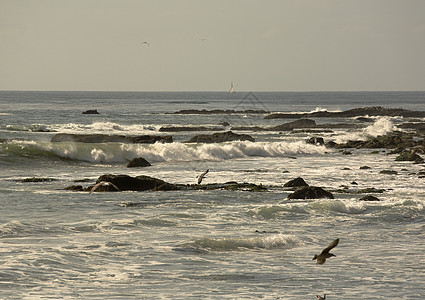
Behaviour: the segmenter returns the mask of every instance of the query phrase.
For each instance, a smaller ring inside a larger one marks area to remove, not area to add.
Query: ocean
[[[395,131],[406,119],[402,117],[369,117],[369,122],[363,123],[354,118],[314,118],[317,124],[358,124],[347,128],[338,127],[318,132],[306,130],[278,131],[261,131],[253,128],[272,126],[294,121],[290,119],[264,119],[269,113],[284,112],[345,111],[353,108],[377,106],[424,111],[425,92],[237,92],[232,94],[223,92],[36,92],[0,91],[0,299],[317,299],[316,295],[327,294],[327,299],[423,299],[425,295],[425,198],[424,165],[394,160],[396,155],[385,149],[348,149],[352,155],[344,155],[337,149],[306,143],[307,139],[314,136],[339,143],[350,140],[362,140]],[[93,192],[64,190],[75,183],[89,188],[102,174],[146,175],[177,184],[196,184],[198,174],[209,170],[202,183],[247,182],[267,187],[267,191],[231,190],[204,190]],[[156,144],[51,142],[51,138],[58,133],[124,135],[171,135],[174,142]],[[285,182],[301,176],[308,184],[332,191],[334,199],[287,199],[293,191],[284,187]],[[195,135],[227,131],[230,127],[243,128],[232,132],[251,135],[256,141],[236,141],[217,143],[186,143]],[[311,259],[337,237],[340,243],[331,252],[336,255],[320,265]],[[368,188],[385,191],[372,193],[381,201],[363,201],[355,191]],[[183,109],[210,110],[234,110],[234,113],[188,114],[173,114]],[[145,168],[126,168],[127,162],[138,157],[144,158],[153,165]],[[203,126],[201,130],[164,132],[161,127],[188,127]],[[90,109],[97,109],[100,114],[81,114]],[[29,177],[45,179],[26,182]],[[392,174],[381,174],[382,170],[392,170]],[[261,114],[247,110],[264,110]]]

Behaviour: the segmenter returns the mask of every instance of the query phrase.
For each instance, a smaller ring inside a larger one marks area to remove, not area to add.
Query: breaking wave
[[[369,126],[358,132],[348,133],[340,136],[335,139],[335,142],[340,143],[344,143],[350,140],[366,140],[369,138],[384,135],[396,129],[396,127],[393,123],[391,117],[378,117],[373,124]]]
[[[190,246],[200,249],[211,251],[234,251],[246,249],[284,249],[289,249],[297,247],[302,244],[301,240],[294,235],[276,234],[271,235],[247,238],[204,238],[195,240]]]
[[[12,141],[12,142],[0,144],[0,152],[10,156],[16,156],[30,158],[34,158],[43,157],[48,158],[55,157],[83,161],[101,163],[112,163],[125,162],[137,157],[142,157],[151,162],[176,161],[213,160],[223,160],[236,159],[250,157],[284,157],[289,155],[302,154],[323,154],[327,151],[325,147],[318,146],[307,144],[303,141],[291,142],[256,142],[238,141],[226,143],[214,144],[188,144],[177,142],[173,143],[137,144],[107,143],[102,144],[82,143],[60,143],[21,141]]]

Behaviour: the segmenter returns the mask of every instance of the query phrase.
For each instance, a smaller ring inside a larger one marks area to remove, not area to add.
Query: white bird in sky
[[[146,41],[145,41],[141,43],[142,45],[145,44],[149,46],[150,46],[150,43]]]

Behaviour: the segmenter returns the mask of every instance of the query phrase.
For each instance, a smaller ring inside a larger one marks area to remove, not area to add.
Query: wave
[[[50,126],[56,131],[67,133],[103,133],[107,132],[109,134],[128,132],[135,135],[142,134],[149,132],[150,133],[154,132],[159,131],[160,125],[140,124],[133,124],[129,125],[121,124],[113,122],[95,122],[91,124],[81,124],[77,123],[59,124]]]
[[[309,205],[312,209],[320,211],[327,211],[339,213],[350,214],[361,214],[366,211],[368,207],[368,203],[363,201],[364,202],[352,201],[330,200],[320,200],[310,203]]]
[[[0,225],[0,236],[12,235],[20,230],[25,227],[21,222],[17,221],[11,221]]]
[[[46,124],[17,125],[8,125],[0,127],[2,129],[9,131],[18,131],[41,132],[51,132],[74,133],[99,133],[118,134],[129,133],[137,135],[144,134],[149,134],[153,132],[158,132],[162,125],[142,124],[136,124],[126,125],[113,122],[95,122],[91,124],[72,123],[44,125]]]
[[[15,131],[34,132],[51,132],[55,130],[50,129],[49,126],[41,124],[33,124],[31,125],[8,125],[0,127],[0,129],[3,129],[9,131]]]
[[[340,143],[344,143],[350,140],[361,140],[363,141],[369,138],[384,135],[397,129],[392,120],[394,118],[386,117],[378,117],[373,124],[365,128],[358,132],[353,132],[344,134],[340,136],[336,137],[335,142]]]
[[[204,238],[198,239],[193,242],[189,246],[196,248],[194,249],[213,251],[235,251],[245,249],[283,249],[289,249],[297,247],[303,244],[300,239],[293,235],[277,234],[271,235],[247,238]]]
[[[240,141],[216,144],[188,144],[177,142],[173,143],[137,144],[107,143],[102,144],[82,143],[57,143],[25,141],[14,141],[0,144],[0,153],[4,153],[8,156],[15,156],[29,158],[36,158],[40,157],[51,158],[60,158],[97,163],[119,163],[126,162],[137,157],[143,157],[150,162],[179,161],[213,160],[217,161],[243,158],[250,157],[284,157],[289,155],[302,154],[323,154],[328,150],[324,147],[308,144],[303,141],[291,142],[254,142]]]

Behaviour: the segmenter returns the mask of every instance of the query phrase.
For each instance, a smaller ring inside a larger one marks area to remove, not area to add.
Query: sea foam
[[[378,117],[373,124],[361,130],[356,132],[346,133],[340,136],[336,137],[335,142],[340,143],[344,143],[350,140],[361,140],[363,141],[369,138],[384,135],[396,129],[396,127],[393,123],[392,119],[389,117]]]
[[[238,141],[224,143],[202,144],[190,144],[177,142],[171,143],[139,144],[113,143],[105,143],[101,144],[91,143],[75,143],[69,142],[61,143],[57,143],[26,141],[14,141],[1,147],[7,152],[13,151],[14,155],[22,156],[27,158],[48,157],[56,157],[89,162],[102,163],[113,163],[126,162],[137,157],[143,157],[150,162],[181,161],[212,160],[214,161],[236,159],[251,157],[284,157],[289,155],[306,154],[323,154],[327,151],[325,147],[308,144],[303,141],[291,142],[274,142],[270,143],[260,142]]]
[[[273,249],[277,248],[282,249],[289,249],[294,248],[302,244],[301,240],[294,235],[276,234],[271,235],[246,238],[206,238],[198,239],[193,242],[194,247],[214,251],[232,251],[244,249]]]

